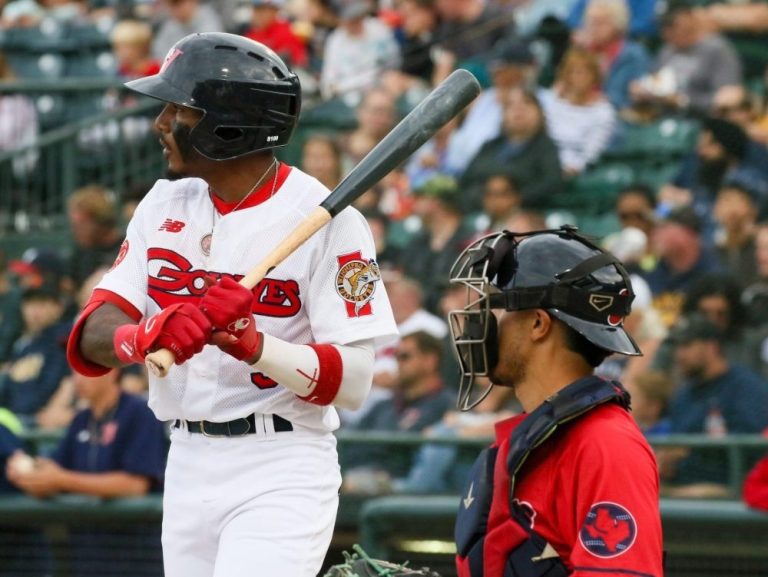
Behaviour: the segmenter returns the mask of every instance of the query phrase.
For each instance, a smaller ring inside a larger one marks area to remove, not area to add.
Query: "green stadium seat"
[[[52,53],[16,52],[10,52],[5,54],[9,63],[16,76],[23,79],[50,79],[61,78],[64,74],[64,59],[60,54]]]
[[[90,78],[99,78],[116,76],[116,62],[113,54],[109,51],[89,52],[91,51],[83,51],[67,55],[65,59],[65,73],[67,77]]]
[[[690,151],[694,145],[698,130],[698,123],[692,119],[673,117],[668,117],[651,123],[643,124],[637,124],[623,123],[619,129],[619,143],[606,152],[605,157],[610,158],[644,159],[649,157],[656,158],[678,158]]]
[[[41,132],[45,132],[60,127],[66,120],[66,107],[64,99],[62,95],[58,93],[42,94],[35,96],[34,101]]]

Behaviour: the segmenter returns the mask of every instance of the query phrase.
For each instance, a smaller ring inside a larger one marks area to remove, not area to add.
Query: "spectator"
[[[308,0],[305,14],[306,18],[296,23],[308,31],[303,35],[306,36],[310,61],[310,68],[313,73],[319,74],[324,60],[324,53],[328,38],[332,31],[338,26],[339,20],[334,0]]]
[[[282,17],[280,13],[284,6],[284,0],[251,0],[252,8],[250,27],[243,35],[259,42],[274,50],[291,68],[307,68],[309,64],[307,50],[305,44],[293,31],[290,21]]]
[[[741,127],[725,120],[710,117],[705,120],[699,134],[696,149],[690,153],[682,160],[679,171],[670,184],[664,185],[659,192],[659,201],[665,205],[696,204],[701,214],[709,214],[718,190],[726,183],[737,183],[751,190],[760,199],[761,209],[768,198],[768,167],[762,159],[762,155],[751,153],[752,144],[747,135]]]
[[[362,213],[368,223],[372,233],[376,250],[377,261],[382,271],[391,270],[396,268],[400,258],[400,251],[399,247],[392,243],[390,238],[391,230],[391,221],[383,212],[375,208],[371,209],[365,210]]]
[[[540,97],[549,132],[558,147],[561,165],[566,176],[572,176],[581,172],[589,165],[595,162],[608,145],[613,134],[616,117],[615,111],[602,92],[602,75],[596,58],[590,53],[582,49],[574,48],[567,52],[559,66],[553,88],[541,90]]]
[[[710,437],[721,437],[730,433],[759,433],[768,425],[768,386],[759,376],[747,369],[731,364],[723,354],[721,332],[714,324],[701,315],[691,315],[680,319],[670,335],[675,347],[676,367],[684,380],[670,403],[669,416],[672,433],[691,433],[704,434]],[[669,484],[667,496],[704,498],[727,495],[727,468],[724,454],[699,449],[666,449],[658,452],[661,479]]]
[[[549,16],[550,21],[565,22],[575,0],[513,0],[509,1],[497,0],[496,4],[502,5],[502,10],[506,9],[503,4],[507,4],[506,11],[513,10],[515,26],[515,31],[521,38],[530,39],[536,36]]]
[[[125,80],[129,80],[159,73],[160,65],[159,60],[151,55],[152,37],[152,29],[149,23],[137,20],[121,20],[115,24],[110,35],[112,51],[115,56],[118,75]]]
[[[23,324],[22,335],[15,341],[9,361],[0,374],[0,404],[14,413],[28,425],[36,425],[38,416],[47,406],[70,372],[64,349],[71,324],[61,321],[63,310],[60,294],[56,287],[46,285],[36,288],[24,289],[21,305]]]
[[[10,358],[13,344],[21,332],[22,321],[20,311],[21,290],[13,281],[5,253],[0,249],[0,367]]]
[[[355,425],[354,430],[374,431],[421,432],[440,421],[453,401],[443,385],[439,372],[440,361],[443,350],[441,341],[425,332],[419,331],[403,337],[397,349],[398,377],[393,397],[379,402]],[[410,459],[402,454],[396,454],[383,448],[365,446],[356,451],[349,450],[345,456],[347,472],[343,479],[342,491],[350,493],[374,493],[390,491],[392,479],[404,476],[410,468]]]
[[[522,200],[518,185],[513,177],[503,174],[491,175],[486,181],[482,200],[484,223],[482,228],[485,233],[499,232],[505,229],[509,221],[521,210]]]
[[[666,373],[655,371],[647,371],[636,376],[632,381],[627,383],[627,389],[631,396],[632,407],[632,415],[646,437],[669,434],[671,430],[669,419],[666,415],[669,403],[674,391],[674,384]]]
[[[641,232],[644,238],[643,247],[638,246],[638,253],[628,253],[625,246],[625,256],[621,259],[629,269],[636,272],[651,270],[655,265],[655,256],[652,250],[651,241],[657,220],[656,213],[656,200],[654,191],[649,187],[641,183],[635,183],[620,190],[615,203],[615,212],[622,231],[631,228]],[[642,240],[642,236],[637,238]]]
[[[666,327],[673,325],[681,309],[685,295],[695,281],[708,273],[720,272],[721,268],[715,255],[704,246],[701,236],[702,226],[701,220],[692,208],[683,206],[672,210],[656,227],[651,242],[658,260],[654,268],[643,275],[654,297],[654,306],[658,311]]]
[[[534,88],[536,83],[537,69],[535,58],[527,44],[516,40],[507,40],[496,48],[488,63],[488,69],[491,75],[492,85],[483,91],[472,103],[467,114],[456,133],[454,147],[450,150],[449,165],[459,172],[463,171],[485,143],[499,136],[502,132],[504,100],[511,89],[518,87],[527,89]]]
[[[433,0],[401,0],[395,7],[402,24],[396,34],[399,43],[400,59],[400,68],[387,71],[383,79],[383,84],[390,91],[398,95],[405,95],[408,102],[422,95],[432,83],[434,72],[433,52],[436,39],[436,31],[438,23],[438,17]]]
[[[420,447],[406,476],[393,481],[393,491],[401,493],[432,494],[448,492],[452,494],[462,491],[471,463],[461,461],[459,447],[449,444],[427,442]],[[485,398],[472,412],[452,410],[446,413],[440,422],[425,430],[427,438],[487,439],[493,437],[495,422],[512,417],[521,412],[511,388],[493,387]]]
[[[398,68],[399,64],[399,50],[392,31],[385,23],[374,17],[368,16],[371,10],[371,6],[368,0],[340,0],[341,4],[339,12],[340,24],[328,37],[324,52],[324,56],[320,80],[322,95],[326,100],[340,95],[348,105],[354,106],[359,103],[364,92],[376,84],[385,70]]]
[[[456,180],[447,176],[435,176],[412,192],[415,196],[414,213],[421,219],[422,229],[414,235],[403,251],[404,262],[400,263],[406,274],[421,284],[424,294],[424,306],[429,312],[436,313],[442,287],[453,263],[475,232],[464,220],[464,214],[460,206],[461,192]]]
[[[755,231],[757,223],[758,209],[752,194],[749,190],[737,183],[730,183],[721,187],[716,196],[713,212],[713,216],[719,227],[715,236],[715,251],[720,261],[728,273],[739,281],[742,286],[748,286],[757,280],[757,272],[754,265],[755,261]]]
[[[198,0],[161,0],[167,12],[156,31],[152,46],[152,55],[158,59],[165,59],[175,43],[191,33],[224,31],[224,27],[219,14],[209,4],[203,3]]]
[[[754,267],[756,272],[757,280],[745,288],[742,294],[742,300],[747,310],[746,318],[752,328],[759,328],[768,327],[768,223],[757,224],[755,235],[755,258]],[[768,347],[763,355],[763,361],[768,366]]]
[[[308,174],[316,178],[330,190],[334,190],[342,179],[343,175],[341,149],[337,140],[334,136],[327,134],[314,134],[307,137],[302,146],[301,168]]]
[[[765,146],[768,136],[762,123],[759,108],[754,101],[754,95],[750,93],[744,85],[725,85],[718,89],[713,98],[710,112],[712,116],[723,119],[738,125],[746,131],[752,141]]]
[[[636,38],[653,39],[657,36],[656,13],[657,0],[628,0],[629,14],[630,12],[628,32],[630,36]],[[567,18],[567,23],[571,29],[577,29],[583,26],[586,10],[591,0],[576,0],[571,2],[572,4],[571,10]]]
[[[512,177],[518,185],[525,208],[546,207],[552,195],[562,189],[562,173],[557,147],[548,134],[541,105],[533,92],[518,87],[509,91],[504,100],[502,134],[484,145],[470,163],[461,177],[461,186],[464,192],[464,205],[467,210],[476,210],[480,208],[483,185],[490,175],[504,174]]]
[[[359,163],[376,144],[395,126],[397,119],[397,112],[394,95],[381,88],[372,88],[365,91],[356,112],[357,128],[342,136],[341,143],[343,157],[342,162],[345,173]]]
[[[748,506],[759,510],[768,511],[768,455],[759,461],[749,472],[744,480],[743,491],[743,499]]]
[[[24,149],[36,143],[38,138],[40,129],[37,112],[33,101],[26,94],[10,92],[2,92],[0,96],[0,153]],[[37,164],[38,152],[31,147],[26,154],[17,154],[14,158],[12,165],[13,174],[17,177],[27,176]],[[13,82],[16,76],[5,56],[0,51],[0,83]]]
[[[661,21],[663,44],[657,56],[653,74],[642,78],[632,83],[630,90],[634,101],[643,104],[670,106],[675,109],[691,109],[698,112],[707,112],[716,92],[722,86],[742,83],[742,68],[738,55],[728,41],[719,35],[711,33],[698,19],[693,2],[682,1],[669,2]]]
[[[130,497],[144,495],[160,488],[165,460],[166,440],[162,423],[157,421],[144,399],[122,392],[117,379],[119,371],[113,370],[100,377],[85,377],[76,373],[74,378],[78,396],[89,405],[77,414],[54,452],[52,458],[38,457],[30,463],[27,454],[18,451],[9,461],[7,467],[9,480],[27,494],[40,498],[69,493],[105,498]],[[109,575],[117,565],[127,574],[146,577],[160,573],[159,558],[154,571],[148,568],[146,558],[127,557],[122,547],[115,548],[114,544],[127,542],[156,551],[159,546],[159,530],[113,528],[107,533],[75,524],[70,532],[68,553],[73,577],[87,577],[93,575]]]
[[[629,12],[626,0],[588,0],[582,27],[575,32],[575,40],[597,57],[603,77],[602,89],[612,106],[619,111],[630,105],[629,85],[633,81],[647,74],[651,64],[650,56],[643,45],[628,38]]]
[[[18,491],[15,486],[9,482],[6,473],[6,465],[8,460],[14,453],[22,448],[23,444],[18,435],[23,431],[23,427],[16,417],[6,409],[0,407],[0,496],[4,494]]]
[[[459,125],[459,116],[452,118],[447,122],[423,145],[410,157],[405,166],[405,170],[412,188],[417,188],[431,178],[439,174],[456,176],[460,174],[467,162],[461,155],[456,152],[461,150],[463,146],[460,135],[457,129]]]
[[[123,239],[123,233],[118,227],[118,211],[114,193],[101,185],[89,185],[76,190],[70,197],[67,204],[68,216],[74,243],[69,265],[71,278],[78,287],[81,283],[100,266],[111,265],[117,256]]]
[[[483,0],[436,0],[436,5],[441,21],[438,31],[439,47],[436,65],[434,83],[437,84],[450,74],[455,67],[473,68],[482,77],[483,68],[479,60],[489,53],[501,41],[514,35],[514,15],[501,12],[498,8]]]
[[[445,339],[448,334],[448,326],[442,318],[427,311],[423,306],[423,292],[420,285],[412,279],[394,271],[389,271],[382,276],[386,284],[389,298],[397,325],[399,337],[378,344],[375,350],[375,364],[372,390],[362,407],[354,412],[346,411],[341,412],[342,417],[347,424],[359,421],[380,400],[391,397],[398,381],[398,366],[396,358],[397,348],[402,337],[418,332],[424,332],[438,339]]]

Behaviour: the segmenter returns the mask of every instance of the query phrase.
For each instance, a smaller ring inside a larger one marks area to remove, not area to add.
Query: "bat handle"
[[[160,349],[146,355],[145,362],[147,368],[157,377],[162,378],[166,376],[170,368],[175,361],[175,357],[171,351],[167,349]]]

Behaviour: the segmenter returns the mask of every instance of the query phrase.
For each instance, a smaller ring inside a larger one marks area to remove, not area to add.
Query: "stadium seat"
[[[651,123],[643,124],[637,124],[623,123],[618,130],[619,134],[618,143],[605,153],[605,158],[641,159],[667,157],[678,158],[688,152],[694,145],[698,130],[698,123],[692,119],[673,117],[667,117]]]
[[[60,54],[52,53],[45,53],[41,54],[32,52],[7,52],[6,56],[11,67],[17,77],[24,79],[52,79],[61,78],[64,73],[64,59]]]
[[[65,61],[65,66],[66,76],[70,77],[87,78],[99,78],[116,76],[116,64],[114,56],[111,52],[107,51],[93,52],[84,51],[73,53],[66,56]]]
[[[66,121],[66,108],[63,96],[59,93],[41,94],[35,97],[34,101],[38,116],[38,120],[40,125],[40,131],[45,132],[59,127]]]

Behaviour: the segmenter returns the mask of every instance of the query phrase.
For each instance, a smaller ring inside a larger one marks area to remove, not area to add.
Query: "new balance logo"
[[[165,231],[173,233],[177,233],[181,231],[185,227],[185,223],[181,221],[170,219],[166,219],[158,229],[160,231]]]

